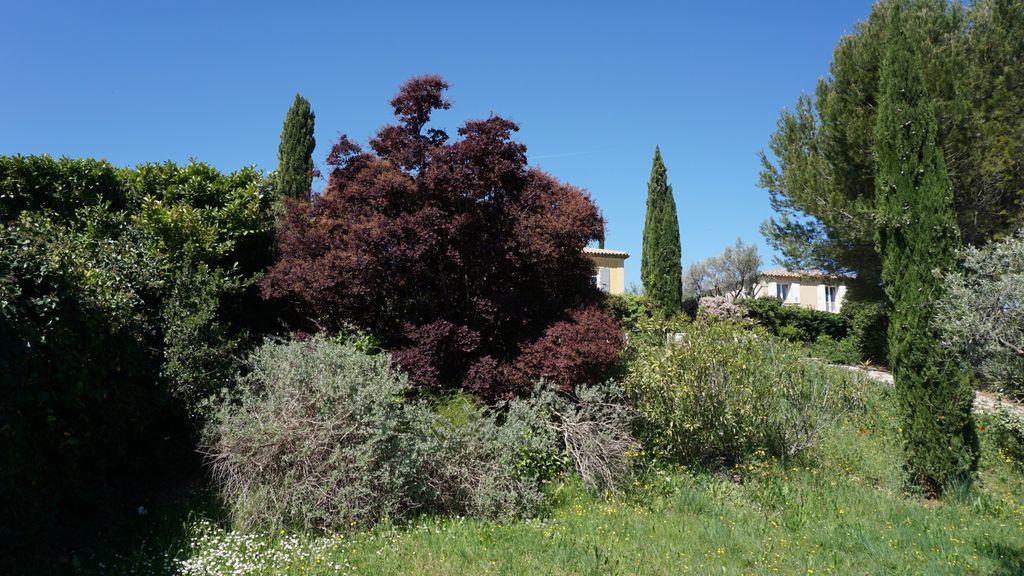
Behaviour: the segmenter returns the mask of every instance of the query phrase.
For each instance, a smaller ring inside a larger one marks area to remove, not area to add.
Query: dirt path
[[[1024,405],[1002,399],[996,395],[985,391],[975,391],[974,411],[990,413],[995,412],[1001,408],[1005,408],[1024,418]],[[893,376],[888,371],[881,369],[845,365],[840,367],[863,374],[873,380],[884,383],[889,386],[893,386]]]

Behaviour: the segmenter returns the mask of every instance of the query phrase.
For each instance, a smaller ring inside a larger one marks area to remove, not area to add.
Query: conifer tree
[[[277,197],[306,198],[310,193],[314,171],[312,153],[315,147],[314,130],[314,115],[308,100],[296,93],[295,99],[286,116],[281,134],[278,155],[279,163],[276,176]]]
[[[678,220],[672,189],[667,180],[667,172],[660,153],[660,148],[656,147],[648,188],[645,227],[644,226],[641,267],[641,278],[645,292],[652,300],[657,308],[667,314],[672,314],[681,310],[682,300],[681,292],[682,286],[681,253]]]
[[[950,270],[955,264],[956,251],[960,243],[950,183],[942,153],[936,142],[937,121],[926,92],[919,54],[902,27],[898,8],[892,18],[881,78],[881,95],[875,129],[876,191],[881,223],[878,239],[885,290],[891,306],[889,333],[890,361],[903,415],[902,431],[909,481],[936,496],[952,481],[967,480],[976,467],[978,454],[977,439],[971,414],[973,388],[970,374],[941,352],[940,337],[932,320],[934,306],[941,296],[942,282],[937,272]]]

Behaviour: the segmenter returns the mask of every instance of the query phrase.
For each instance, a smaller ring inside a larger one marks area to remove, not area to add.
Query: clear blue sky
[[[388,102],[401,82],[413,74],[439,73],[451,83],[452,110],[437,116],[437,124],[452,132],[463,119],[499,114],[521,124],[519,139],[528,146],[530,161],[564,181],[588,189],[608,220],[607,247],[629,251],[626,283],[638,283],[646,188],[654,146],[661,145],[679,212],[684,265],[720,252],[738,236],[759,243],[768,265],[771,255],[757,228],[771,213],[766,192],[757,188],[758,150],[765,147],[779,114],[826,73],[836,41],[869,13],[870,0],[706,2],[327,2],[319,4],[252,2],[61,2],[4,0],[0,28],[0,79],[0,153],[104,158],[117,165],[196,158],[228,172],[250,164],[273,170],[282,120],[297,91],[310,100],[316,114],[317,164],[341,132],[363,142],[391,118]]]

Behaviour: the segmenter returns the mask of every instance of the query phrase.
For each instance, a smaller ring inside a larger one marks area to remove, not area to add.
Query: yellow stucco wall
[[[800,284],[800,306],[805,308],[816,309],[818,304],[817,289],[817,284]]]
[[[591,254],[587,254],[594,262],[597,267],[609,268],[609,294],[625,294],[624,273],[624,259],[626,258]]]

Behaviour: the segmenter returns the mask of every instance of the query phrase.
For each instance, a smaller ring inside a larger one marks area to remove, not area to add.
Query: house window
[[[601,290],[605,292],[609,292],[610,284],[610,272],[609,268],[603,267],[596,267],[593,279],[596,286]]]
[[[837,296],[838,286],[825,286],[825,310],[829,312],[837,312]]]
[[[786,283],[777,283],[776,286],[776,296],[784,302],[787,300],[789,294],[790,288],[790,284]]]

